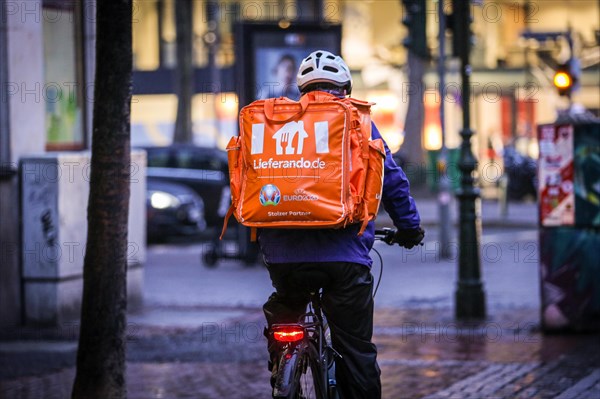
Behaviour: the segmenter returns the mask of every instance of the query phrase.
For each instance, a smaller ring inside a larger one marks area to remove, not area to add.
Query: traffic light
[[[471,13],[471,1],[467,0],[452,0],[452,14],[447,15],[447,27],[452,33],[452,52],[455,57],[463,58],[468,56],[469,52],[475,41],[471,27],[473,20]]]
[[[430,57],[428,46],[427,48],[426,27],[426,0],[403,0],[405,11],[402,23],[408,27],[408,35],[403,41],[404,46],[417,55],[426,59]]]
[[[553,79],[553,82],[558,91],[561,96],[569,96],[571,92],[572,84],[572,80],[570,74],[565,66],[561,66],[556,72]]]
[[[565,96],[570,97],[572,92],[578,81],[578,74],[575,67],[576,62],[572,57],[567,63],[559,65],[556,70],[553,79],[553,83],[557,90],[560,96]]]

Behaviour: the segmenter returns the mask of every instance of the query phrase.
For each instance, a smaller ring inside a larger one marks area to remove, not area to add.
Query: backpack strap
[[[291,121],[292,119],[299,118],[306,110],[310,101],[309,97],[305,95],[301,98],[299,102],[292,101],[286,98],[270,98],[264,101],[264,113],[266,118],[270,121],[274,123],[285,123]],[[300,104],[301,108],[298,112],[288,117],[278,117],[274,111],[275,105],[291,105]]]
[[[219,238],[219,240],[222,240],[226,231],[228,223],[229,220],[233,213],[235,209],[235,207],[233,203],[232,203],[229,208],[224,218],[224,222],[221,234]]]
[[[363,200],[362,204],[363,208],[363,216],[364,214],[363,220],[361,224],[361,227],[358,233],[358,237],[362,235],[366,229],[370,220],[369,218],[367,202]]]

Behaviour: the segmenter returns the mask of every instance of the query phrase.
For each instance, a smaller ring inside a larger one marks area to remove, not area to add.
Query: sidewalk
[[[539,219],[538,215],[538,204],[535,202],[508,202],[505,215],[499,202],[495,200],[481,199],[480,219],[483,226],[488,227],[527,228],[537,228]],[[422,224],[427,227],[436,226],[440,224],[440,206],[437,198],[430,195],[415,196],[415,201],[422,220]],[[458,201],[455,197],[451,197],[449,204],[449,208],[452,224],[456,226],[459,218],[459,207]],[[384,219],[389,226],[391,222],[386,212],[380,212],[377,223],[383,225]]]
[[[536,330],[535,311],[528,309],[514,309],[500,313],[483,323],[469,324],[453,322],[450,309],[381,309],[376,312],[374,340],[379,350],[379,361],[382,372],[383,397],[391,399],[416,398],[564,398],[597,399],[600,392],[600,353],[597,335],[542,335]],[[139,325],[132,331],[128,343],[127,378],[130,399],[165,398],[269,398],[268,373],[266,369],[265,342],[262,333],[263,319],[259,310],[246,310],[243,316],[215,323],[205,322],[202,327],[175,330]],[[7,350],[7,341],[1,344],[3,374],[0,380],[0,398],[14,399],[37,398],[51,399],[68,397],[74,376],[74,340],[42,342],[28,351],[18,348],[13,351]],[[5,368],[19,366],[13,362],[17,358],[26,359],[30,366],[47,364],[44,369],[7,378]]]
[[[598,398],[600,391],[600,347],[598,336],[564,335],[545,335],[540,333],[537,327],[537,313],[531,309],[510,309],[503,312],[497,312],[485,322],[470,324],[453,321],[450,313],[435,311],[379,312],[375,334],[375,341],[380,351],[384,397],[391,398],[427,398],[431,399],[452,398],[460,399],[513,398]]]

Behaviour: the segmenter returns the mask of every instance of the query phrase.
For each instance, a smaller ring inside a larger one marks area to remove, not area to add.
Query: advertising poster
[[[257,85],[255,95],[256,99],[261,99],[277,97],[287,97],[293,100],[299,100],[300,96],[300,92],[298,89],[296,79],[298,68],[302,60],[306,55],[306,50],[302,49],[278,48],[277,47],[267,48],[257,48],[255,64]]]
[[[574,172],[573,151],[573,125],[543,125],[538,128],[540,152],[539,157],[539,193],[540,219],[541,225],[546,227],[557,226],[572,226],[575,222]]]
[[[254,39],[255,51],[254,65],[255,69],[255,99],[261,99],[285,96],[293,100],[299,100],[300,92],[297,86],[296,78],[298,69],[303,59],[312,52],[321,49],[335,52],[338,48],[336,35],[318,35],[301,32],[284,32],[277,34],[270,32],[257,32]]]
[[[238,78],[238,96],[241,107],[259,99],[285,97],[297,101],[301,97],[296,80],[297,71],[303,59],[312,52],[320,49],[339,54],[341,47],[341,26],[311,23],[296,23],[283,28],[276,23],[258,23],[244,22],[236,26],[236,32],[240,45],[236,50],[236,56],[245,62],[236,64],[236,74]]]

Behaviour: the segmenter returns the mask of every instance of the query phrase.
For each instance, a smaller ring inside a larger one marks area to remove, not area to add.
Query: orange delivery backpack
[[[341,99],[329,93],[316,91],[303,95],[299,102],[283,97],[255,101],[241,109],[239,119],[239,136],[232,137],[227,147],[232,203],[225,220],[222,237],[231,213],[242,225],[254,228],[341,228],[354,223],[362,223],[359,234],[363,233],[368,222],[376,217],[380,203],[383,181],[385,151],[382,139],[371,139],[370,103],[349,98]]]

